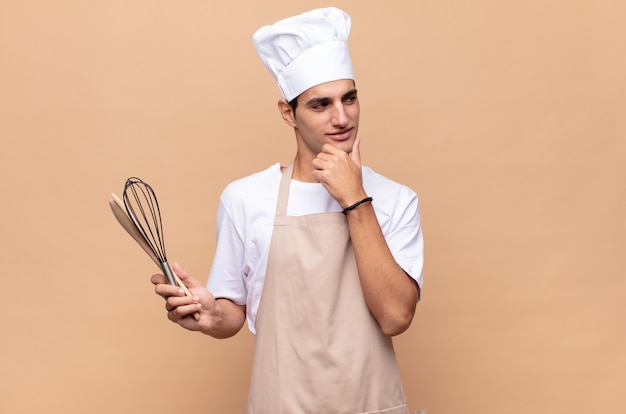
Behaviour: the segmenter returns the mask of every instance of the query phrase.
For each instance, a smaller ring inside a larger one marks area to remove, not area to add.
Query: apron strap
[[[287,207],[288,203],[290,182],[292,178],[293,172],[294,162],[292,161],[285,169],[282,175],[280,183],[278,196],[276,210],[276,216],[286,216],[287,212]]]

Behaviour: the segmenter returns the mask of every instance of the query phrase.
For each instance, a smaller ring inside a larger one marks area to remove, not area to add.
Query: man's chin
[[[349,154],[350,152],[351,154],[354,142],[353,138],[342,141],[333,141],[329,142],[332,146],[345,152]]]

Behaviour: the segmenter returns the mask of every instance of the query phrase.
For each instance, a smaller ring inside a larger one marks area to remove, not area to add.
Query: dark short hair
[[[298,97],[296,97],[289,101],[288,103],[292,110],[294,114],[294,119],[296,115],[296,109],[298,105]]]

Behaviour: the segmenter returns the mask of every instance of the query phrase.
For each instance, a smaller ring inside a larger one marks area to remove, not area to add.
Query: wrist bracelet
[[[348,212],[354,209],[360,205],[367,202],[372,202],[373,200],[373,198],[371,197],[367,197],[349,206],[342,210],[342,214],[347,215]]]

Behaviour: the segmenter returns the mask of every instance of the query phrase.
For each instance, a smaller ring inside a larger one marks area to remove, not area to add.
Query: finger
[[[171,296],[176,296],[185,295],[181,288],[174,286],[170,285],[165,276],[161,274],[156,274],[151,277],[151,282],[155,285],[154,292],[165,299]]]
[[[351,160],[357,164],[359,166],[361,166],[360,147],[360,138],[357,137],[354,142],[352,148],[350,155]]]
[[[174,296],[178,297],[182,297],[187,296],[183,290],[177,286],[173,286],[168,283],[162,283],[155,286],[154,291],[157,295],[161,296],[162,298],[166,300]]]
[[[317,170],[321,170],[325,168],[325,167],[329,161],[329,156],[326,154],[317,154],[319,155],[315,158],[314,158],[312,162],[312,166]]]
[[[176,322],[180,321],[180,320],[185,318],[190,315],[201,310],[201,306],[198,302],[193,304],[183,306],[179,306],[175,308],[168,311],[168,317],[171,321]]]
[[[334,156],[335,155],[328,151],[325,151],[318,153],[315,158],[315,160],[318,160],[327,161],[333,158]]]
[[[167,281],[166,277],[162,274],[155,274],[151,276],[151,282],[155,285],[166,283],[167,283]]]
[[[168,311],[174,310],[175,308],[189,306],[195,304],[200,304],[200,298],[196,296],[192,297],[184,295],[186,296],[171,296],[167,298],[165,306]]]

